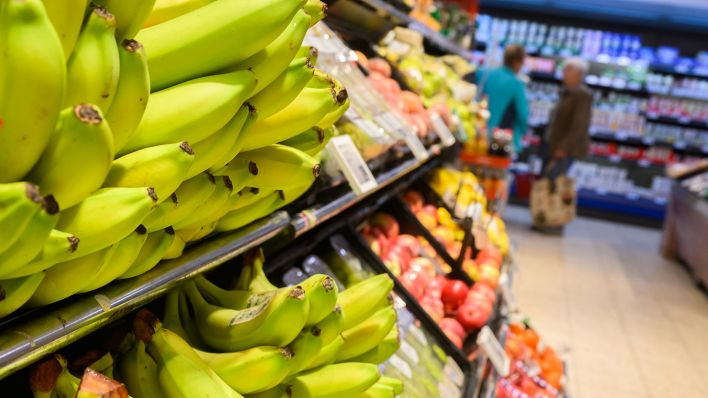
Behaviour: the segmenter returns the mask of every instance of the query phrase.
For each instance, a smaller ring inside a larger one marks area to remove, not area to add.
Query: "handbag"
[[[543,172],[541,178],[533,182],[530,195],[530,208],[533,224],[540,227],[560,227],[572,221],[576,217],[577,201],[576,183],[573,178],[563,175],[559,176],[554,179],[550,178],[548,173],[556,161],[551,161],[546,167]]]

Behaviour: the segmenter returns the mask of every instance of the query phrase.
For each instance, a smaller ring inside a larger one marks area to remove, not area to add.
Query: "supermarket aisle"
[[[533,324],[570,363],[570,398],[611,397],[632,397],[708,397],[708,297],[696,288],[684,269],[657,254],[661,231],[580,218],[569,225],[563,237],[546,236],[530,231],[528,209],[509,206],[506,216],[509,232],[517,250],[520,269],[514,281],[514,291],[522,311],[530,317]]]

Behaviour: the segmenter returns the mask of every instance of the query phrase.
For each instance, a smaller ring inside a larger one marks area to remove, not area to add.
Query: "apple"
[[[479,281],[488,285],[492,288],[496,289],[498,284],[499,278],[499,271],[491,266],[483,264],[480,268],[480,276]]]
[[[443,289],[445,285],[445,281],[441,281],[439,278],[435,277],[428,284],[426,288],[426,295],[429,295],[438,299],[441,299]]]
[[[399,278],[401,283],[412,296],[419,300],[424,296],[425,290],[425,286],[420,282],[422,282],[417,273],[405,272]]]
[[[416,191],[411,190],[406,192],[403,196],[403,200],[409,207],[412,212],[416,213],[422,209],[424,205],[424,201],[423,197],[420,193]]]
[[[388,214],[384,213],[375,213],[369,220],[369,224],[373,227],[378,227],[389,239],[396,238],[399,234],[400,227],[398,223],[395,218]]]
[[[384,261],[384,265],[397,277],[401,274],[402,270],[400,264],[392,259],[389,259]]]
[[[409,266],[411,270],[415,270],[417,272],[424,272],[428,276],[428,280],[432,279],[436,277],[436,272],[434,264],[427,258],[423,257],[415,257],[410,261]]]
[[[475,283],[470,290],[484,294],[487,299],[493,303],[496,299],[496,295],[495,290],[485,283],[481,282],[477,283]]]
[[[432,297],[427,296],[420,300],[420,304],[436,323],[440,322],[444,317],[444,310],[443,305],[441,301]]]
[[[420,245],[416,237],[412,235],[406,234],[400,234],[396,240],[396,244],[404,248],[409,252],[412,257],[418,256],[420,252]]]
[[[435,216],[428,213],[423,210],[421,210],[414,214],[423,226],[425,228],[430,231],[434,230],[438,226]]]
[[[446,329],[452,331],[456,335],[463,339],[466,335],[465,331],[463,327],[455,318],[446,317],[441,320],[439,324],[442,330]]]
[[[490,314],[482,306],[472,302],[470,302],[462,305],[458,310],[456,314],[456,319],[463,327],[467,331],[479,329],[484,326],[488,319]]]
[[[488,246],[480,250],[476,259],[478,263],[488,262],[496,267],[494,268],[499,268],[503,261],[503,257],[500,250],[493,246]]]
[[[462,267],[463,269],[472,280],[476,282],[479,278],[479,269],[474,261],[470,259],[465,259],[463,262]]]
[[[373,58],[368,60],[368,68],[370,72],[376,72],[382,76],[389,77],[391,76],[391,68],[388,62],[381,58]]]
[[[431,233],[443,246],[448,247],[452,246],[455,243],[454,234],[449,228],[442,226],[437,226]],[[458,253],[459,255],[459,248]]]
[[[428,204],[427,204],[423,206],[422,211],[429,214],[435,218],[437,224],[437,209],[435,206]]]
[[[413,257],[406,248],[395,244],[390,247],[386,259],[396,259],[400,264],[402,269],[408,269],[410,261]]]
[[[458,335],[453,331],[450,329],[446,329],[448,328],[441,327],[441,328],[443,332],[453,344],[459,348],[462,348],[463,342],[463,338]]]
[[[465,283],[459,280],[452,279],[447,281],[443,288],[441,297],[446,313],[454,313],[466,300],[469,289]]]

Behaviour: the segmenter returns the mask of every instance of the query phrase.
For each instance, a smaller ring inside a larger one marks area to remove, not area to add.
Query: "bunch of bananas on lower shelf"
[[[316,69],[317,49],[301,45],[308,28],[324,17],[325,4],[317,0],[265,0],[249,2],[229,0],[98,0],[88,5],[86,0],[4,0],[0,2],[0,53],[4,54],[0,72],[0,272],[0,319],[24,306],[37,307],[101,287],[114,280],[141,275],[156,266],[160,260],[180,257],[186,244],[215,233],[238,229],[283,207],[306,192],[318,176],[320,154],[334,130],[333,124],[349,107],[347,92],[337,80]]]

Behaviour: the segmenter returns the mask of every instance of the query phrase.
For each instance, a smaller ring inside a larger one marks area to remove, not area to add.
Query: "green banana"
[[[394,284],[390,277],[386,274],[379,274],[351,286],[339,293],[337,302],[344,313],[343,329],[349,329],[356,326],[368,318],[380,308],[377,304],[385,300],[391,291]]]
[[[298,50],[295,57],[299,58],[300,57],[308,57],[313,65],[316,65],[318,59],[319,53],[319,52],[316,47],[312,46],[301,46]]]
[[[308,0],[303,7],[304,11],[311,16],[312,20],[309,26],[314,26],[318,22],[322,20],[326,17],[327,5],[323,2],[319,0]]]
[[[0,254],[12,246],[22,235],[24,230],[31,221],[33,217],[41,208],[43,200],[36,185],[24,182],[17,182],[13,183],[0,184],[0,230],[3,231],[3,238],[0,242]]]
[[[335,340],[342,330],[343,312],[337,304],[332,311],[326,317],[315,325],[321,330],[322,345],[326,345]],[[313,306],[311,303],[311,313],[313,310]]]
[[[276,113],[293,101],[311,79],[314,73],[314,67],[308,57],[294,59],[287,68],[271,83],[247,101],[258,110],[259,117],[266,118]]]
[[[116,28],[115,32],[116,38],[120,43],[123,39],[132,39],[142,27],[150,14],[156,0],[93,0],[98,4],[104,7],[115,16],[116,22]]]
[[[103,184],[104,187],[144,187],[149,186],[153,188],[157,197],[166,200],[174,193],[185,178],[194,159],[194,152],[185,140],[185,142],[160,145],[139,150],[114,160]]]
[[[42,271],[31,275],[14,279],[0,280],[0,319],[14,312],[26,303],[39,287],[45,275]]]
[[[248,398],[287,398],[288,396],[286,390],[286,386],[282,384],[272,388],[268,390],[250,394],[247,395]]]
[[[174,224],[175,230],[185,230],[198,228],[207,224],[210,222],[210,218],[215,212],[219,212],[229,199],[233,190],[233,186],[229,177],[225,176],[222,176],[216,179],[216,188],[205,204],[199,208],[199,212],[188,215],[187,217]]]
[[[293,16],[304,3],[304,0],[263,0],[256,2],[230,1],[216,1],[200,7],[198,12],[191,12],[140,31],[136,39],[144,44],[147,50],[152,90],[156,91],[192,78],[208,74],[245,59],[256,53],[275,39],[287,27]]]
[[[195,153],[195,157],[187,175],[188,179],[211,168],[214,164],[215,159],[220,159],[225,156],[234,145],[238,139],[241,131],[249,115],[250,111],[249,105],[243,105],[229,122],[216,132],[207,138],[195,144],[193,148]]]
[[[234,309],[238,309],[245,308],[250,298],[253,293],[249,290],[230,290],[224,289],[212,283],[204,276],[200,274],[193,279],[197,287],[205,300],[213,305]]]
[[[55,357],[59,363],[62,369],[56,380],[55,392],[57,398],[74,398],[78,389],[81,380],[69,372],[66,359],[62,355],[55,354]]]
[[[284,145],[274,144],[240,154],[236,157],[249,162],[249,172],[254,175],[247,185],[263,189],[286,189],[313,183],[319,175],[320,167],[318,161],[301,151]],[[288,170],[285,175],[283,170]]]
[[[183,325],[179,311],[179,305],[180,295],[182,294],[180,289],[170,289],[165,296],[165,306],[162,321],[163,328],[164,327],[178,335],[193,346],[194,346],[190,340],[190,338]]]
[[[105,113],[105,117],[109,124],[113,135],[115,152],[119,152],[137,129],[147,105],[150,92],[149,79],[145,50],[139,42],[129,39],[124,39],[118,47],[120,75],[112,104]]]
[[[263,251],[261,248],[248,251],[243,258],[243,265],[239,277],[235,282],[235,289],[246,290],[256,293],[267,293],[278,289],[278,287],[272,284],[267,277],[264,270],[265,260]]]
[[[332,313],[337,303],[338,287],[332,278],[324,274],[318,274],[309,277],[300,284],[304,289],[310,303],[310,309],[306,326],[311,326],[320,322]]]
[[[189,337],[189,342],[193,347],[201,349],[208,349],[207,345],[201,337],[197,326],[194,320],[196,318],[195,313],[185,293],[180,288],[179,293],[179,305],[178,310],[181,323],[185,332]]]
[[[65,107],[83,103],[95,104],[104,112],[109,109],[115,95],[120,73],[120,63],[117,44],[114,37],[116,22],[114,16],[102,7],[95,7],[91,12],[78,38],[74,49],[67,63],[67,90],[63,103]]]
[[[377,346],[360,355],[350,359],[353,362],[365,362],[375,364],[380,364],[386,362],[391,356],[397,352],[400,347],[399,329],[397,325],[395,325]]]
[[[215,0],[157,0],[154,5],[144,25],[146,27],[152,26],[172,19],[197,9]]]
[[[216,222],[211,222],[209,223],[198,227],[183,229],[177,232],[177,235],[186,242],[194,242],[200,240],[214,232],[216,227]]]
[[[324,345],[318,353],[314,356],[312,358],[309,364],[304,367],[303,370],[315,369],[320,367],[326,365],[330,364],[334,362],[337,354],[341,348],[344,344],[344,341],[341,335],[337,335],[329,344]]]
[[[354,398],[395,398],[397,394],[395,392],[393,387],[377,382],[364,392],[351,396]]]
[[[81,29],[84,16],[84,12],[87,5],[87,0],[65,0],[61,1],[53,0],[43,0],[44,6],[48,16],[58,36],[62,46],[65,59],[68,59],[73,49]]]
[[[345,361],[358,356],[374,348],[381,342],[394,326],[397,318],[395,310],[391,307],[386,307],[376,312],[369,318],[358,325],[343,331],[342,336],[345,343],[338,353],[336,359],[337,362]]]
[[[179,257],[182,255],[186,245],[186,242],[176,233],[171,245],[163,255],[161,259],[163,260],[174,259]]]
[[[317,126],[323,129],[327,129],[331,127],[343,116],[350,106],[350,101],[348,97],[341,106],[324,116],[317,124]]]
[[[160,230],[177,223],[192,215],[194,211],[201,207],[211,196],[216,188],[214,177],[206,173],[202,173],[181,183],[173,195],[171,195],[169,200],[163,201],[143,222],[149,232]]]
[[[121,376],[121,381],[124,382],[132,397],[137,398],[154,398],[164,396],[158,381],[157,366],[155,362],[146,351],[146,344],[141,340],[137,340],[132,347],[118,358],[118,370]]]
[[[58,214],[59,210],[58,206],[51,196],[44,197],[42,208],[34,214],[19,238],[14,242],[12,246],[0,254],[0,275],[15,271],[31,261],[43,248],[59,218]]]
[[[0,13],[0,51],[3,55],[0,65],[0,139],[0,183],[17,181],[27,174],[39,158],[48,143],[55,126],[61,106],[66,86],[66,70],[61,43],[40,0],[23,0],[2,1],[2,13]]]
[[[262,190],[258,188],[252,187],[247,187],[238,192],[238,200],[232,204],[231,211],[237,210],[246,206],[248,206],[260,200],[269,194],[273,192],[272,190]]]
[[[216,231],[220,232],[233,231],[249,224],[254,221],[263,217],[273,212],[280,200],[278,191],[274,191],[263,197],[260,201],[233,211],[227,213],[217,222]]]
[[[323,151],[329,141],[335,134],[335,127],[333,126],[324,130],[316,126],[287,140],[281,142],[280,144],[299,150],[313,157]]]
[[[152,188],[102,188],[77,205],[60,213],[57,229],[75,234],[81,238],[81,244],[72,255],[76,257],[86,255],[106,247],[126,237],[138,227],[155,205],[157,198]]]
[[[201,77],[151,94],[142,118],[136,130],[118,154],[125,154],[147,147],[175,142],[186,141],[194,144],[208,137],[224,126],[235,114],[251,93],[255,84],[255,75],[251,72],[246,70],[224,74]],[[149,47],[143,43],[149,56]]]
[[[118,278],[126,272],[136,260],[148,238],[147,229],[141,224],[136,230],[125,238],[112,245],[93,277],[80,291],[81,293],[91,291],[99,288]]]
[[[256,108],[246,102],[243,106],[248,106],[249,112],[247,117],[240,131],[236,140],[233,144],[222,156],[219,160],[215,161],[213,165],[210,167],[209,171],[216,175],[220,175],[219,171],[229,164],[241,150],[246,136],[253,124],[258,119],[258,114]],[[235,182],[240,180],[234,179]]]
[[[197,351],[201,358],[233,389],[242,394],[248,394],[269,389],[277,385],[286,378],[297,355],[288,348],[284,348],[269,346],[259,346],[237,352],[221,353],[210,353]]]
[[[63,209],[67,209],[79,203],[100,187],[109,171],[113,157],[113,137],[109,126],[96,106],[89,104],[81,104],[66,109],[61,112],[56,129],[46,149],[28,176],[28,179],[40,185],[45,193],[52,194]]]
[[[58,263],[66,260],[72,256],[79,246],[80,239],[72,234],[53,229],[50,233],[44,244],[40,246],[40,251],[30,262],[14,270],[2,270],[2,274],[0,274],[0,278],[17,278],[43,271]]]
[[[170,247],[175,237],[175,232],[170,226],[163,230],[153,232],[149,234],[137,257],[127,270],[117,279],[125,279],[141,275],[155,267],[166,252]]]
[[[336,91],[333,84],[326,88],[305,87],[297,97],[284,108],[267,118],[260,119],[255,122],[246,136],[243,146],[245,152],[289,139],[317,124],[329,113],[338,109],[347,103],[348,96],[345,90]]]
[[[395,378],[382,375],[378,382],[375,384],[382,384],[391,387],[394,391],[395,395],[399,395],[399,394],[403,393],[404,387],[404,383],[400,380]]]
[[[364,392],[376,383],[381,376],[376,365],[359,363],[340,363],[326,366],[300,374],[287,384],[288,397],[293,398],[312,398],[317,397],[324,398],[347,397]]]
[[[291,62],[295,56],[297,50],[303,41],[312,18],[303,10],[299,10],[293,17],[284,31],[264,48],[248,58],[234,65],[228,66],[226,70],[252,70],[256,75],[258,82],[253,93],[258,93],[273,82],[287,67]]]
[[[304,369],[319,352],[323,346],[321,331],[317,326],[313,326],[309,327],[305,327],[295,339],[288,347],[292,350],[293,356],[285,375],[288,376],[296,375]],[[276,383],[268,388],[272,388]]]
[[[237,157],[228,162],[228,164],[222,168],[214,171],[214,176],[227,176],[233,183],[234,181],[239,185],[233,190],[232,194],[237,194],[239,191],[238,186],[245,187],[245,186],[249,186],[254,177],[253,170],[254,172],[253,166],[246,160]]]

